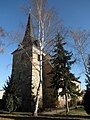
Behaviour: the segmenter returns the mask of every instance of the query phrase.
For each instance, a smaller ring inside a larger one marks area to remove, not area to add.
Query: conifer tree
[[[90,55],[88,55],[88,59],[87,68],[86,78],[87,77],[86,81],[87,85],[86,84],[87,87],[86,92],[83,99],[84,103],[83,101],[84,105],[84,108],[87,113],[90,114]]]
[[[4,110],[6,110],[10,112],[17,111],[22,111],[22,106],[21,105],[22,101],[22,97],[20,95],[22,94],[20,93],[21,91],[20,87],[19,89],[20,85],[22,84],[19,84],[19,86],[16,86],[14,85],[13,76],[7,78],[9,79],[6,81],[6,85],[5,83],[3,88],[5,92],[4,91],[3,100],[3,104],[2,102],[3,106],[2,104]],[[31,103],[30,104],[30,108],[32,108],[32,111],[30,112],[33,112],[35,107],[35,96],[33,92],[34,86],[33,88],[32,84],[31,82],[31,86],[30,91],[31,89],[30,95],[30,99]]]
[[[65,43],[61,42],[63,41],[63,37],[58,33],[58,35],[57,35],[55,40],[55,44],[54,48],[55,48],[53,52],[54,55],[52,57],[52,62],[53,68],[49,74],[53,74],[52,75],[51,87],[55,89],[54,90],[56,97],[58,97],[58,95],[65,95],[66,105],[66,112],[69,112],[68,102],[68,98],[69,94],[71,96],[76,96],[78,92],[77,90],[76,92],[76,87],[77,89],[75,82],[73,81],[77,81],[77,78],[75,78],[74,74],[72,74],[70,70],[71,70],[71,65],[74,64],[75,60],[71,60],[72,54],[73,56],[72,52],[67,52],[69,51],[65,50],[63,46],[67,43],[63,42]],[[60,93],[59,90],[61,87],[62,91]]]
[[[21,103],[20,99],[16,93],[15,88],[13,83],[12,76],[7,78],[9,79],[6,81],[6,85],[5,83],[3,88],[5,91],[3,97],[3,104],[4,110],[6,110],[10,112],[15,111],[20,107]]]
[[[90,90],[90,55],[89,53],[88,57],[87,70],[86,77],[87,77],[86,81],[87,85],[85,86],[87,86],[87,90]]]
[[[11,108],[12,105],[11,105],[10,104],[8,105],[8,102],[11,103],[13,102],[13,99],[12,100],[11,99],[9,100],[9,98],[12,98],[10,97],[10,94],[12,94],[11,86],[12,86],[12,80],[11,80],[11,77],[8,77],[8,80],[6,81],[6,84],[5,83],[3,88],[5,91],[3,96],[3,108],[5,110],[13,111],[11,110],[13,107]],[[8,107],[8,106],[10,106]],[[12,101],[12,102],[11,101]],[[9,108],[10,107],[10,108]]]

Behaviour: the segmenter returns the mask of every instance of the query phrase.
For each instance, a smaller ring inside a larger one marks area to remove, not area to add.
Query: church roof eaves
[[[15,50],[11,53],[12,55],[17,52],[23,50],[21,49],[16,48],[18,49]]]

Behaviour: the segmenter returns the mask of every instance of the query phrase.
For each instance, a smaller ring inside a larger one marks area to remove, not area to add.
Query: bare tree
[[[43,54],[43,51],[44,47],[48,48],[54,44],[54,42],[52,38],[53,34],[55,37],[56,32],[60,30],[60,27],[64,28],[61,25],[61,21],[58,20],[55,14],[55,10],[54,12],[53,8],[48,9],[46,5],[47,5],[46,2],[47,4],[47,0],[31,0],[32,8],[32,15],[35,21],[34,23],[35,23],[36,32],[37,38],[39,42],[40,52],[40,78],[39,85],[37,91],[36,100],[36,104],[34,113],[35,117],[37,115],[39,100],[39,92],[40,88],[42,88],[43,77],[42,72],[43,56],[42,58]]]
[[[61,32],[59,33],[65,34],[66,32],[65,33],[65,28],[63,24],[63,22],[60,18],[59,20],[59,16],[58,16],[56,11],[55,8],[49,6],[49,8],[47,5],[48,1],[46,0],[29,0],[28,6],[23,6],[23,9],[26,14],[28,14],[31,9],[32,23],[33,21],[33,23],[35,35],[37,40],[41,40],[42,38],[43,43],[43,47],[46,51],[48,47],[48,50],[53,44],[54,42],[52,38],[54,37],[52,36],[56,36],[56,33]]]
[[[24,7],[24,11],[26,11],[26,13],[30,13],[29,12],[31,8],[32,23],[33,21],[34,28],[36,39],[37,39],[39,43],[40,55],[40,79],[37,91],[36,98],[36,104],[35,108],[34,115],[37,115],[39,100],[39,92],[42,87],[43,78],[42,76],[42,72],[43,56],[42,58],[43,54],[43,50],[46,50],[50,52],[52,51],[54,42],[53,40],[53,36],[57,36],[56,35],[57,32],[64,33],[64,26],[62,20],[57,19],[60,17],[58,17],[54,8],[48,8],[47,4],[47,0],[29,0],[28,6]],[[10,35],[11,39],[16,39],[19,34],[17,32],[17,34],[13,36],[14,35]]]
[[[58,19],[58,17],[54,8],[48,8],[47,4],[47,0],[29,0],[29,4],[28,4],[29,6],[24,7],[25,12],[28,13],[28,12],[31,8],[31,13],[33,20],[34,28],[36,39],[37,39],[39,43],[40,53],[40,79],[37,91],[36,98],[36,102],[34,114],[35,116],[37,115],[39,100],[39,92],[42,87],[43,77],[42,72],[43,56],[42,58],[43,54],[43,50],[46,50],[50,52],[52,51],[53,47],[52,47],[54,43],[53,38],[53,36],[55,36],[57,32],[63,33],[64,31],[64,26],[62,21]]]
[[[87,63],[88,55],[90,52],[90,31],[84,30],[79,30],[77,31],[71,31],[71,35],[74,41],[73,42],[71,46],[73,45],[74,52],[76,55],[77,60],[79,63],[80,64],[81,63],[82,64],[84,69],[83,72],[86,73],[87,71]]]

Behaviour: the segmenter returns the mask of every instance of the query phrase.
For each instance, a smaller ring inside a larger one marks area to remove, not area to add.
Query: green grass
[[[69,113],[67,113],[67,115],[74,115],[85,116],[89,116],[84,109],[85,108],[79,108],[71,110],[70,109]],[[67,112],[61,112],[63,113],[59,113],[62,115],[66,115],[66,113]]]
[[[68,113],[71,115],[75,115],[86,116],[88,115],[83,108],[80,108],[72,110]]]
[[[2,114],[1,112],[0,117],[30,117],[31,115],[31,113],[27,112],[14,112],[10,113],[4,113]]]
[[[89,115],[85,112],[84,108],[78,108],[76,109],[70,110],[68,114],[65,113],[67,112],[60,112],[59,114],[59,112],[56,114],[52,114],[52,115],[48,113],[49,114],[43,116],[49,117],[47,116],[50,116],[55,117],[56,115],[56,117],[69,115],[70,116],[86,116],[86,117],[90,116],[90,115]],[[0,114],[0,118],[1,116],[6,117],[4,116],[11,117],[26,117],[27,118],[31,116],[31,113],[27,112],[12,112],[14,113],[4,114]],[[41,114],[40,116],[42,116]]]

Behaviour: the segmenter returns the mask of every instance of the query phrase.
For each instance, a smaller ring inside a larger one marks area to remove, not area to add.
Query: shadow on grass
[[[65,115],[61,114],[54,114],[50,115],[48,114],[42,115],[44,114],[38,114],[40,115],[36,117],[31,115],[33,114],[31,113],[25,112],[23,112],[19,113],[21,112],[15,113],[1,112],[0,113],[0,120],[2,120],[2,118],[5,118],[5,120],[83,120],[87,119],[85,120],[90,119],[90,116],[87,115],[87,116],[82,115],[84,116],[80,115],[69,115],[63,114]]]
[[[62,115],[58,116],[60,115],[56,116],[58,115],[50,116],[36,116],[38,117],[30,116],[25,117],[23,116],[24,117],[10,116],[2,116],[4,115],[0,116],[0,118],[6,118],[4,119],[7,120],[9,119],[14,120],[81,120],[90,119],[90,116],[86,116],[72,115]],[[0,119],[0,120],[1,120],[2,119]]]

